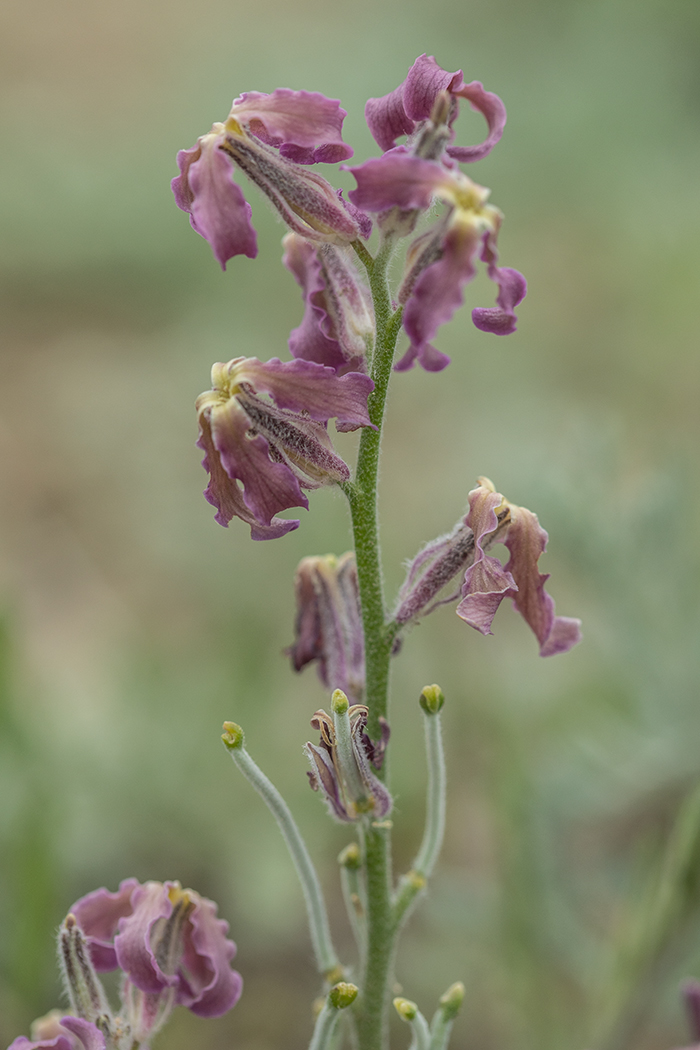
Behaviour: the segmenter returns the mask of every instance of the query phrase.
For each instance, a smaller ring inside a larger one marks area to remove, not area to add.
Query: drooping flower
[[[186,1007],[199,1016],[216,1017],[228,1011],[238,1001],[242,987],[242,977],[229,966],[236,950],[235,944],[227,938],[228,924],[217,917],[217,907],[213,902],[175,882],[139,884],[135,879],[123,881],[115,894],[101,888],[80,899],[70,910],[86,938],[93,964],[97,970],[123,969],[128,981],[125,1000],[136,990],[148,996],[161,997]]]
[[[434,58],[424,54],[415,61],[403,83],[388,95],[368,100],[365,109],[366,120],[373,136],[382,150],[387,151],[395,147],[397,138],[403,135],[418,137],[422,123],[430,118],[436,99],[441,92],[447,93],[450,104],[446,122],[450,132],[449,143],[454,137],[453,125],[458,115],[459,98],[467,100],[473,108],[484,116],[488,125],[488,136],[480,145],[468,147],[446,145],[446,152],[453,159],[462,162],[476,161],[486,156],[501,138],[506,121],[505,107],[498,96],[485,90],[479,81],[465,83],[461,71],[450,73],[440,68]]]
[[[299,522],[275,518],[276,513],[294,506],[309,506],[303,490],[348,480],[350,470],[333,449],[325,426],[330,418],[337,417],[337,430],[351,430],[370,425],[366,400],[374,385],[369,376],[355,372],[338,377],[332,368],[302,360],[282,362],[276,358],[264,363],[254,358],[236,358],[226,364],[214,364],[212,371],[212,390],[201,394],[196,403],[200,428],[198,446],[206,452],[203,464],[211,476],[205,496],[217,509],[216,520],[225,527],[234,515],[250,524],[252,539],[273,539],[297,527]]]
[[[554,601],[543,588],[549,575],[540,573],[537,565],[540,555],[545,551],[548,538],[534,513],[505,500],[488,479],[480,478],[478,487],[469,494],[470,510],[465,522],[474,532],[475,554],[473,564],[466,570],[457,612],[460,617],[483,634],[490,634],[492,620],[502,600],[509,596],[540,642],[540,656],[548,656],[567,651],[581,640],[580,620],[555,615]],[[497,559],[486,555],[483,545],[499,527],[499,513],[506,508],[510,511],[510,522],[504,542],[511,556],[504,568]]]
[[[283,262],[302,288],[305,310],[302,324],[290,333],[289,348],[292,356],[332,367],[340,375],[350,371],[367,371],[366,355],[372,341],[374,327],[370,293],[366,285],[360,278],[347,250],[330,244],[315,245],[291,231],[283,239],[284,250]]]
[[[366,731],[368,708],[362,705],[349,706],[343,691],[337,690],[333,693],[332,718],[323,710],[317,711],[311,721],[312,728],[321,732],[321,738],[318,746],[308,742],[304,749],[313,769],[308,775],[312,789],[323,792],[330,814],[341,822],[354,822],[367,816],[381,820],[391,811],[392,799],[387,789],[372,771],[372,767],[380,771],[389,737],[389,727],[384,718],[380,719],[382,735],[380,741],[373,743]]]
[[[364,692],[365,665],[364,660],[364,640],[360,607],[358,579],[354,553],[348,552],[339,558],[332,556],[304,558],[298,566],[295,579],[296,610],[295,640],[289,651],[295,671],[299,671],[310,662],[317,661],[319,676],[324,685],[332,690],[340,689],[355,702],[360,702]]]
[[[535,514],[506,500],[487,478],[480,478],[478,487],[469,493],[470,512],[450,533],[427,544],[410,563],[405,581],[401,588],[393,621],[400,628],[417,621],[440,606],[461,599],[456,612],[468,624],[484,634],[490,634],[492,621],[502,600],[508,596],[534,632],[540,644],[540,655],[547,656],[567,651],[580,640],[580,620],[555,616],[553,599],[543,590],[549,576],[538,573],[537,563],[546,546],[548,535],[540,526]],[[497,543],[503,543],[510,550],[510,559],[506,567],[485,553]],[[464,571],[462,584],[456,585],[457,578]]]
[[[251,209],[232,177],[232,163],[257,184],[292,230],[314,241],[346,244],[367,231],[326,180],[308,169],[307,165],[348,159],[353,150],[342,141],[342,123],[346,114],[337,102],[317,93],[278,89],[270,95],[251,91],[235,99],[226,123],[215,123],[209,133],[200,137],[193,148],[178,152],[179,175],[171,183],[178,207],[189,213],[192,227],[209,241],[223,269],[231,257],[242,253],[253,259],[257,253],[255,232],[250,221]]]
[[[446,210],[437,223],[413,242],[407,254],[405,275],[399,293],[399,301],[404,305],[403,326],[410,340],[410,347],[396,367],[400,370],[410,369],[417,358],[426,370],[439,371],[449,363],[449,357],[432,346],[430,342],[440,326],[451,318],[463,301],[463,288],[476,274],[476,260],[480,257],[487,265],[489,277],[498,285],[497,307],[473,310],[472,319],[481,330],[500,335],[512,334],[516,328],[514,308],[526,295],[526,280],[517,270],[498,267],[497,238],[503,216],[497,208],[487,203],[490,191],[476,184],[461,172],[412,154],[402,147],[398,148],[351,170],[359,185],[349,196],[357,206],[377,213],[396,206],[404,211],[427,209],[435,196],[446,204]]]
[[[20,1036],[11,1043],[8,1050],[105,1050],[105,1036],[93,1023],[70,1016],[63,1016],[61,1011],[56,1010],[33,1024],[31,1038]]]

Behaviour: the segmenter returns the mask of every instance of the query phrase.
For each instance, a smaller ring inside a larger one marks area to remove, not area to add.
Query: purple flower
[[[336,690],[333,699],[334,717],[321,710],[317,711],[311,721],[312,728],[321,732],[321,738],[318,746],[308,742],[304,748],[313,769],[308,774],[311,787],[324,795],[330,814],[341,822],[354,822],[370,814],[373,820],[382,820],[391,811],[392,799],[387,789],[372,771],[372,766],[377,770],[381,769],[389,734],[389,725],[381,718],[382,737],[379,742],[372,742],[366,731],[368,708],[362,705],[349,706],[341,690]],[[343,731],[339,725],[339,719],[349,719],[350,755],[338,743]]]
[[[292,230],[312,240],[346,244],[361,235],[363,226],[324,178],[306,169],[305,165],[347,159],[353,152],[342,140],[341,131],[345,113],[336,102],[316,93],[278,89],[270,95],[250,91],[235,100],[226,123],[215,123],[209,133],[199,138],[193,148],[178,152],[179,175],[171,183],[178,207],[189,213],[192,227],[210,242],[215,256],[225,270],[227,260],[241,253],[253,259],[257,252],[255,232],[250,221],[251,210],[239,187],[232,181],[232,162],[244,172],[266,195]]]
[[[69,1016],[63,1016],[61,1011],[55,1010],[45,1017],[35,1022],[32,1027],[32,1039],[21,1036],[13,1041],[8,1050],[105,1050],[105,1036],[92,1022]]]
[[[466,570],[462,590],[462,600],[457,608],[458,615],[482,634],[491,634],[491,623],[502,600],[509,596],[540,642],[540,656],[548,656],[567,651],[581,640],[580,620],[555,616],[554,602],[543,588],[549,576],[538,572],[537,561],[546,548],[548,536],[539,524],[537,516],[527,509],[508,503],[487,478],[479,478],[479,487],[469,493],[470,511],[464,523],[473,530],[475,554],[473,564]],[[511,555],[505,567],[496,559],[485,554],[484,546],[500,526],[499,516],[507,508],[510,513],[510,522],[504,541]]]
[[[220,1016],[235,1005],[241,993],[242,979],[229,965],[236,951],[234,943],[227,938],[228,924],[216,917],[217,905],[191,890],[183,890],[178,882],[140,884],[130,878],[121,883],[118,892],[113,894],[102,888],[80,899],[71,910],[86,938],[95,969],[104,970],[122,968],[128,979],[127,994],[130,986],[150,996],[163,997],[169,1002],[183,1005],[202,1018]]]
[[[201,429],[197,445],[205,451],[204,465],[211,477],[205,496],[217,509],[216,520],[225,527],[234,515],[250,524],[252,539],[273,539],[297,527],[299,521],[287,521],[274,517],[278,512],[294,506],[308,507],[308,501],[302,490],[345,481],[351,472],[333,449],[325,426],[331,417],[337,417],[337,430],[351,430],[370,425],[366,402],[374,382],[365,374],[353,373],[338,377],[332,368],[302,360],[282,363],[278,358],[264,363],[254,358],[238,358],[212,366],[212,390],[201,394],[196,404]]]
[[[449,358],[430,344],[440,326],[451,318],[463,301],[463,288],[476,274],[476,260],[480,257],[487,265],[489,277],[498,285],[497,307],[473,310],[472,319],[481,330],[500,335],[512,334],[517,326],[514,308],[526,295],[526,280],[517,270],[497,267],[497,238],[503,216],[497,208],[487,203],[489,192],[460,172],[411,154],[401,147],[351,170],[359,185],[349,196],[358,207],[379,212],[395,206],[406,211],[428,208],[434,196],[446,203],[448,209],[433,227],[414,241],[407,254],[405,275],[399,293],[399,302],[404,303],[403,326],[410,340],[409,349],[396,366],[399,371],[411,368],[417,358],[428,371],[439,371],[449,363]]]
[[[288,651],[295,670],[299,671],[310,662],[318,661],[318,673],[323,684],[332,690],[340,689],[356,702],[362,699],[365,684],[364,641],[360,607],[358,579],[354,553],[349,552],[338,558],[332,555],[304,558],[298,566],[295,579],[296,608],[295,641]]]
[[[293,356],[332,367],[338,374],[366,370],[366,353],[374,332],[373,315],[369,290],[361,280],[346,250],[329,244],[315,245],[294,233],[288,233],[283,239],[284,250],[283,263],[294,276],[302,290],[305,308],[302,324],[291,332],[289,348]]]
[[[452,126],[458,114],[458,99],[466,99],[476,111],[481,112],[487,121],[489,134],[483,143],[471,147],[447,146],[446,151],[449,156],[460,162],[476,161],[486,156],[501,138],[506,121],[505,107],[498,96],[485,90],[479,81],[464,84],[461,70],[451,74],[438,66],[434,58],[425,54],[418,58],[409,71],[406,80],[392,92],[384,97],[368,100],[365,109],[365,116],[372,135],[384,152],[396,146],[396,139],[401,135],[417,136],[421,123],[429,119],[438,96],[442,91],[448,94],[450,102],[448,121],[451,142],[453,135]]]

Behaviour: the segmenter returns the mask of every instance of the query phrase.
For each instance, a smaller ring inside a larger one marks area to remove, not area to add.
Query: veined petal
[[[298,412],[306,412],[311,419],[324,422],[335,416],[344,429],[354,429],[365,426],[371,426],[367,408],[367,399],[374,387],[373,381],[364,373],[350,373],[339,377],[332,368],[301,359],[283,363],[277,357],[263,363],[256,358],[240,359],[236,377],[237,382],[248,382],[257,391],[268,393],[279,407]]]
[[[105,1050],[106,1043],[104,1034],[97,1028],[95,1024],[85,1020],[69,1016],[61,1017],[61,1025],[75,1036],[86,1050]]]
[[[498,511],[504,507],[504,497],[484,483],[469,494],[470,510],[464,523],[474,532],[474,563],[466,570],[462,592],[462,600],[456,610],[458,615],[474,628],[487,635],[492,633],[490,629],[492,621],[501,602],[507,596],[512,596],[517,587],[515,580],[508,570],[503,568],[498,560],[485,554],[484,545],[499,527]]]
[[[537,563],[540,556],[546,549],[548,535],[540,525],[536,514],[524,508],[511,505],[511,522],[505,542],[510,552],[510,558],[505,568],[511,572],[517,586],[517,592],[512,595],[515,605],[535,634],[540,644],[540,655],[547,656],[567,651],[581,640],[581,620],[555,616],[555,603],[543,588],[550,575],[539,573]]]
[[[239,973],[230,967],[230,962],[236,953],[236,946],[226,935],[229,929],[228,923],[217,917],[217,907],[215,903],[191,891],[185,891],[196,903],[188,919],[184,934],[183,953],[179,969],[178,1003],[187,1007],[193,1013],[202,1017],[219,1017],[233,1007],[240,997],[243,982]]]
[[[308,507],[308,500],[301,490],[297,479],[285,464],[271,462],[268,441],[260,435],[250,437],[251,422],[234,396],[227,401],[208,410],[213,445],[218,453],[222,467],[229,478],[240,480],[244,487],[243,501],[261,524],[269,526],[277,512],[296,506]]]
[[[192,227],[210,243],[215,256],[224,270],[227,260],[240,253],[254,259],[257,254],[256,233],[250,221],[251,209],[232,177],[231,163],[218,147],[223,140],[223,126],[219,125],[221,132],[202,136],[193,149],[180,151],[177,160],[182,174],[171,182],[178,207],[190,213]]]
[[[403,85],[403,106],[408,117],[415,122],[429,118],[437,95],[443,90],[452,93],[463,84],[462,70],[453,73],[447,72],[438,65],[434,57],[424,53],[413,64]]]
[[[414,129],[414,122],[406,113],[403,101],[404,83],[390,93],[380,98],[369,98],[365,106],[365,118],[370,131],[375,140],[383,151],[391,150],[396,144],[396,139],[403,135],[410,135]]]
[[[278,538],[299,527],[299,520],[285,519],[274,517],[268,525],[259,522],[244,501],[242,492],[236,480],[229,477],[222,465],[217,451],[213,443],[209,420],[204,413],[200,418],[200,434],[196,445],[206,453],[201,465],[210,473],[210,482],[204,493],[206,500],[217,508],[216,521],[226,528],[234,516],[239,518],[251,527],[251,539],[262,540]]]
[[[410,154],[401,146],[379,157],[371,158],[362,165],[348,169],[354,176],[358,184],[357,188],[348,194],[351,201],[358,207],[367,211],[380,212],[396,206],[405,210],[414,209],[424,210],[429,207],[436,189],[447,180],[447,173],[440,164]]]
[[[306,164],[320,162],[333,163],[350,158],[354,152],[342,139],[342,124],[347,112],[342,109],[338,100],[332,100],[319,93],[280,88],[269,94],[248,91],[233,101],[231,116],[247,125],[250,131],[267,144],[279,147],[281,154],[298,163]]]

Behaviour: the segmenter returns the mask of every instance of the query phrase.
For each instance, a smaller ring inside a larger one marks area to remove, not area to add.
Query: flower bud
[[[244,746],[244,734],[242,728],[234,722],[226,721],[223,725],[224,732],[221,737],[222,741],[229,751],[239,749]]]
[[[338,864],[342,867],[352,870],[358,870],[361,866],[362,862],[360,849],[357,843],[352,842],[342,850],[338,857]]]
[[[352,1004],[357,997],[359,990],[357,986],[353,984],[345,982],[339,982],[328,992],[328,1000],[330,1005],[336,1009],[341,1010],[346,1008]]]
[[[441,709],[445,701],[442,691],[438,685],[425,686],[419,699],[420,704],[426,715],[436,715]]]
[[[418,1008],[416,1003],[401,997],[396,997],[393,1001],[393,1005],[401,1019],[409,1023],[415,1019],[418,1013]]]
[[[461,982],[456,982],[441,996],[439,1002],[443,1017],[447,1022],[455,1019],[460,1010],[465,996],[465,985]]]

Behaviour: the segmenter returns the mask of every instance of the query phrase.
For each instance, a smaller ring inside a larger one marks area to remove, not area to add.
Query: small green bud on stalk
[[[422,709],[428,715],[434,715],[438,713],[444,705],[445,699],[441,689],[438,685],[434,684],[425,687],[420,695],[419,701]]]
[[[337,688],[332,694],[331,703],[331,708],[333,713],[339,715],[343,715],[349,710],[349,702],[347,697],[343,691]]]
[[[361,866],[362,862],[361,857],[361,853],[358,844],[353,842],[344,848],[338,856],[338,864],[342,867],[357,871]]]
[[[418,1012],[417,1004],[411,1001],[401,997],[397,997],[393,999],[393,1004],[400,1018],[408,1023],[412,1022],[415,1018]]]
[[[359,990],[357,986],[351,983],[343,982],[338,982],[329,992],[328,997],[328,1001],[331,1006],[338,1010],[344,1009],[351,1005],[357,997]]]
[[[454,1020],[460,1011],[465,995],[465,985],[461,982],[456,982],[439,998],[440,1006],[445,1020]]]
[[[227,720],[223,725],[224,732],[221,737],[222,741],[229,751],[240,749],[244,746],[244,734],[242,728],[237,724]]]

